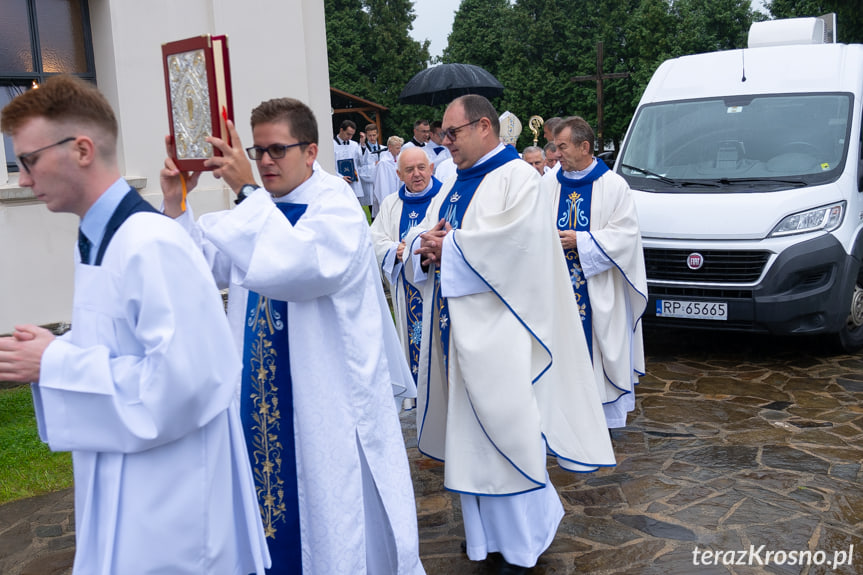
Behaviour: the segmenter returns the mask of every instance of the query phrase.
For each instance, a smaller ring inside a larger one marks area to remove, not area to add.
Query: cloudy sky
[[[414,0],[414,9],[417,16],[413,24],[414,28],[411,34],[413,38],[421,41],[427,39],[431,41],[430,52],[432,56],[440,56],[447,43],[447,37],[451,29],[454,15],[460,5],[460,0]],[[764,0],[752,0],[753,9],[761,6]]]

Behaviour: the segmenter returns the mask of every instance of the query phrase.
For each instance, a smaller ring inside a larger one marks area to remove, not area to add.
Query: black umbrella
[[[431,106],[448,103],[459,96],[467,94],[478,94],[490,98],[501,95],[503,91],[503,86],[491,73],[476,65],[456,63],[448,63],[428,68],[418,73],[407,82],[399,97],[400,102],[406,104],[422,104]]]

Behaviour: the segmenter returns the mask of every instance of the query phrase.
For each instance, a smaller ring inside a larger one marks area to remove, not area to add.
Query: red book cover
[[[229,142],[226,121],[233,118],[232,95],[227,40],[226,36],[203,35],[162,44],[162,52],[170,131],[175,163],[182,171],[201,171],[206,169],[203,164],[206,159],[222,153],[205,141],[207,136],[213,136]]]

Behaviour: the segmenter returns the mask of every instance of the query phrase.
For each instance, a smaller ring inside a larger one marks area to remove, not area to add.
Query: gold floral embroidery
[[[275,524],[285,521],[284,482],[280,477],[282,445],[278,438],[281,416],[278,401],[278,387],[276,383],[277,368],[276,361],[277,353],[270,338],[274,332],[285,328],[282,318],[274,311],[268,298],[261,296],[254,315],[255,339],[252,345],[251,364],[252,381],[250,397],[254,406],[252,417],[253,423],[249,431],[252,439],[253,472],[255,485],[266,536],[274,539],[277,530]]]

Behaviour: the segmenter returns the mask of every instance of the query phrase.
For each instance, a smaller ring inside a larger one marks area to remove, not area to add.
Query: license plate
[[[656,300],[656,317],[716,320],[727,320],[727,302],[702,302],[671,300]]]

